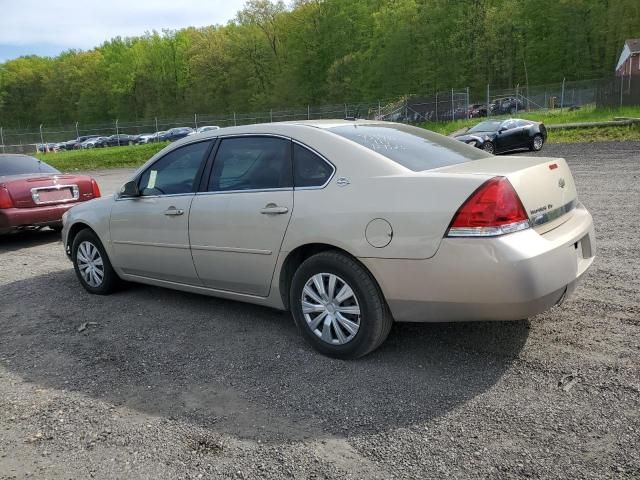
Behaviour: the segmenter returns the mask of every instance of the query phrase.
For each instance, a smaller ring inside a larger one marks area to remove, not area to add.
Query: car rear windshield
[[[20,175],[24,174],[43,173],[60,173],[59,171],[45,163],[40,161],[36,158],[24,155],[0,155],[0,176]]]
[[[480,150],[470,147],[459,141],[421,128],[399,124],[373,124],[359,125],[355,124],[333,127],[328,130],[376,152],[413,171],[422,171],[462,163],[487,157],[489,155]]]

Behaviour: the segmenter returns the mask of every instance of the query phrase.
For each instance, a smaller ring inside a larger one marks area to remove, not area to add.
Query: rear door
[[[293,190],[291,148],[291,139],[270,136],[239,136],[223,138],[217,150],[209,180],[204,191],[195,196],[190,212],[189,227],[192,254],[198,275],[205,286],[216,289],[261,296],[268,296],[278,254],[293,210]]]
[[[127,274],[187,284],[200,284],[193,263],[189,247],[189,211],[206,158],[211,146],[211,140],[186,145],[171,151],[152,164],[139,176],[138,181],[141,196],[134,198],[119,198],[114,204],[111,215],[110,228],[112,247],[114,255],[113,262]]]

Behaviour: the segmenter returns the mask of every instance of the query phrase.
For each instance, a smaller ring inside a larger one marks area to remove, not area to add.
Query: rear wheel
[[[72,260],[76,274],[81,284],[87,291],[93,294],[105,295],[114,291],[117,286],[119,279],[112,267],[102,244],[95,233],[88,229],[85,229],[78,233],[73,241],[72,250]]]
[[[530,148],[531,151],[540,151],[542,148],[544,144],[544,140],[541,134],[536,134],[532,140],[529,148]]]
[[[329,251],[317,254],[304,261],[294,275],[290,291],[290,303],[293,316],[298,327],[306,341],[314,348],[324,354],[335,358],[350,359],[361,357],[377,348],[388,337],[393,321],[379,287],[369,273],[355,260],[339,252]]]
[[[482,145],[482,149],[486,152],[491,154],[495,154],[495,146],[492,141],[487,141]]]

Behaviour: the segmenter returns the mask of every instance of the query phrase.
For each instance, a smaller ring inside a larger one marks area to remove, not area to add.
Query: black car
[[[96,138],[100,135],[87,135],[85,136],[79,136],[78,138],[65,142],[61,142],[59,145],[60,148],[66,150],[72,150],[81,148],[80,145],[83,142],[91,138]]]
[[[107,140],[103,143],[107,146],[115,146],[132,145],[136,142],[138,137],[133,135],[123,134],[116,134],[118,135],[113,135],[107,138]]]
[[[490,107],[492,115],[508,114],[512,114],[516,113],[525,109],[524,103],[520,99],[516,97],[505,97],[494,100]]]
[[[170,141],[172,142],[185,137],[194,131],[191,127],[177,127],[166,131],[164,134],[159,137],[159,141]]]
[[[454,136],[457,140],[484,150],[490,153],[494,154],[521,149],[529,149],[533,151],[541,150],[547,138],[547,132],[543,123],[519,119],[509,119],[505,120],[484,120],[464,133]]]

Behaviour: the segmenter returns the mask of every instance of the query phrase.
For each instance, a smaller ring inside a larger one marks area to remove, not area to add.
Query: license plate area
[[[77,185],[58,185],[60,186],[35,188],[31,190],[32,198],[35,204],[41,205],[42,204],[46,204],[63,203],[75,201],[79,198],[79,190]]]

